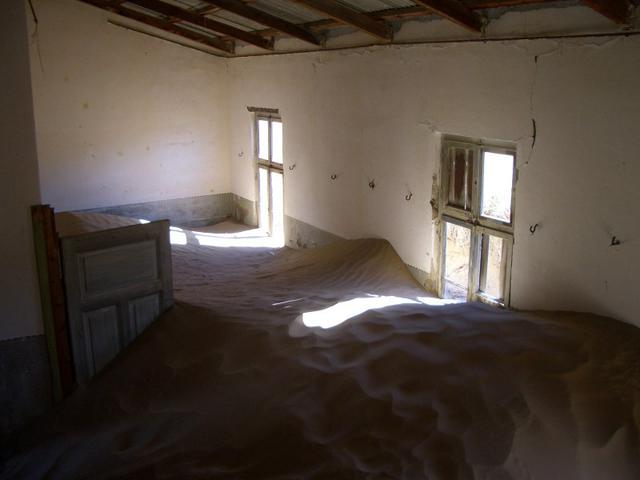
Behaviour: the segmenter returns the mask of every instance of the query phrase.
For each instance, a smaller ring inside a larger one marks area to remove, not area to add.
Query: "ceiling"
[[[551,0],[306,0],[79,0],[145,24],[186,38],[228,56],[236,54],[236,46],[252,45],[267,53],[277,51],[275,40],[286,37],[295,38],[313,50],[325,48],[325,42],[334,30],[345,26],[364,32],[371,40],[371,44],[393,43],[395,33],[404,22],[420,18],[444,18],[466,29],[481,38],[494,9],[511,9],[529,5],[581,3],[593,9],[616,24],[623,25],[630,23],[633,10],[639,0],[582,0],[578,2],[560,2]]]

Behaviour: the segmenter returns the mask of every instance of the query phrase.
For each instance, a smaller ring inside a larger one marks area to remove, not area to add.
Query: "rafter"
[[[324,30],[348,24],[379,38],[390,42],[394,36],[390,22],[402,22],[412,18],[433,15],[439,15],[475,32],[481,31],[483,26],[482,9],[507,8],[527,5],[553,3],[553,0],[414,0],[415,5],[363,12],[342,2],[330,0],[289,0],[320,12],[323,19],[297,24],[256,7],[256,0],[202,0],[198,8],[180,7],[171,0],[78,0],[117,13],[121,15],[223,51],[229,53],[234,51],[235,39],[273,51],[274,37],[285,36],[297,38],[314,45],[319,45]],[[582,3],[619,24],[629,23],[636,0],[582,0]],[[237,27],[207,16],[224,10],[265,26],[255,31]]]
[[[446,18],[474,32],[480,32],[482,29],[482,19],[474,12],[464,4],[458,0],[415,0],[419,3],[427,7],[437,14]]]
[[[207,3],[251,20],[296,38],[315,45],[320,45],[320,41],[309,31],[299,26],[250,6],[238,0],[203,0]]]
[[[393,29],[385,22],[379,21],[368,15],[330,0],[295,0],[295,1],[331,17],[341,22],[348,24],[366,32],[381,39],[389,41],[393,39]]]
[[[230,54],[234,53],[235,47],[233,41],[215,36],[211,36],[198,33],[167,21],[141,13],[141,12],[122,6],[123,0],[118,0],[111,3],[104,0],[81,0],[82,2],[102,8],[113,12],[119,15],[153,27],[185,38],[195,42]]]
[[[583,3],[604,16],[619,24],[625,24],[629,21],[633,5],[629,0],[583,0]]]
[[[264,49],[273,50],[273,42],[269,40],[254,34],[208,18],[157,0],[128,0],[128,2],[142,7],[148,10],[156,12],[166,16],[193,24],[206,29],[226,35],[235,39],[244,41]]]

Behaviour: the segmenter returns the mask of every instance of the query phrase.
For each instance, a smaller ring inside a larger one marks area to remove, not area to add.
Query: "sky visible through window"
[[[483,181],[481,203],[481,215],[490,218],[509,223],[511,222],[511,199],[513,178],[514,158],[512,155],[489,152],[484,152],[483,159],[483,173],[482,177]]]

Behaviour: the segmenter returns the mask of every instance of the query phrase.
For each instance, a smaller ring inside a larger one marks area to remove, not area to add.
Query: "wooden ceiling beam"
[[[583,3],[604,16],[619,24],[625,24],[629,22],[631,15],[633,4],[628,0],[583,0]]]
[[[393,31],[390,25],[385,22],[377,20],[368,15],[330,0],[295,0],[296,2],[327,15],[332,18],[341,22],[355,27],[383,40],[390,41],[393,37]]]
[[[254,34],[197,14],[158,0],[126,0],[130,3],[137,5],[146,9],[175,19],[193,24],[211,31],[223,34],[235,39],[240,40],[267,50],[273,50],[273,41]]]
[[[461,26],[475,32],[481,32],[482,28],[482,18],[464,4],[458,0],[417,0],[415,1],[425,6],[437,14],[444,17]]]
[[[230,54],[234,54],[234,42],[218,37],[212,37],[192,31],[182,27],[152,16],[146,15],[140,12],[121,5],[124,1],[115,1],[111,3],[104,0],[80,0],[85,3],[99,7],[113,12],[119,15],[153,27],[185,38],[204,45]]]
[[[203,0],[207,3],[238,15],[271,28],[273,29],[317,46],[321,44],[320,40],[313,34],[309,31],[299,26],[250,6],[238,0]]]

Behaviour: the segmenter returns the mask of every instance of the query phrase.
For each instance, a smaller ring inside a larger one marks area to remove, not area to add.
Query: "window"
[[[256,112],[255,117],[256,161],[258,173],[257,177],[258,199],[259,227],[275,238],[279,239],[283,245],[284,239],[284,197],[283,190],[284,186],[283,169],[283,122],[277,114],[269,112]]]
[[[508,306],[513,238],[514,200],[516,171],[515,166],[516,155],[514,147],[450,138],[444,138],[442,150],[441,181],[439,205],[440,235],[441,251],[439,293],[441,297],[465,300],[477,300]]]

